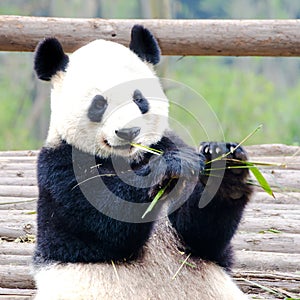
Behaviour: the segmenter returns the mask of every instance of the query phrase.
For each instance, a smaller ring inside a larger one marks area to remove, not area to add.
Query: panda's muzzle
[[[134,127],[130,128],[124,128],[117,130],[115,130],[116,135],[120,138],[126,141],[130,142],[134,140],[139,134],[141,129],[140,127]]]

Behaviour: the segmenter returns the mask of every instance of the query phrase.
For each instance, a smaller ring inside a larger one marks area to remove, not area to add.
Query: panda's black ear
[[[155,65],[156,64],[160,61],[160,49],[157,41],[150,31],[142,26],[140,25],[134,25],[131,32],[131,39],[130,43],[129,48],[134,52],[143,60]]]
[[[34,69],[39,79],[47,81],[50,81],[53,75],[55,75],[59,71],[65,71],[68,64],[69,60],[68,56],[64,52],[62,46],[59,41],[55,38],[46,38],[38,44],[35,52],[34,65]]]

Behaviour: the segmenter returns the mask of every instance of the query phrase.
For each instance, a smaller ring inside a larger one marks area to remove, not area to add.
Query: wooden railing
[[[206,55],[229,56],[300,56],[300,20],[196,20],[142,19],[121,20],[103,19],[78,19],[43,17],[5,16],[0,16],[0,51],[33,51],[38,43],[43,37],[54,36],[62,40],[65,52],[72,52],[90,41],[101,38],[118,42],[125,45],[129,43],[131,27],[135,24],[142,24],[151,30],[158,39],[163,55]]]

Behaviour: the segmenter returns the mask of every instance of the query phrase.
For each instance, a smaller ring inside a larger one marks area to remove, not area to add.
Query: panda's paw
[[[247,168],[245,168],[245,162],[248,160],[246,152],[243,148],[236,143],[214,142],[202,142],[200,145],[199,151],[204,155],[205,159],[205,169],[207,175],[207,171],[225,171],[225,174],[238,175],[236,176],[246,177],[249,172]]]
[[[166,171],[166,176],[172,178],[179,178],[190,179],[193,177],[198,178],[199,174],[204,170],[204,164],[203,157],[197,153],[194,149],[188,147],[182,148],[178,150],[174,150],[164,153],[162,157],[167,166]]]
[[[235,204],[238,199],[241,201],[247,202],[252,191],[252,187],[247,182],[247,178],[249,174],[249,170],[245,163],[247,160],[247,155],[245,151],[242,147],[235,143],[204,142],[200,146],[200,152],[205,156],[205,169],[200,178],[201,182],[205,185],[208,184],[208,179],[211,178],[211,182],[210,187],[218,189],[216,195],[218,195],[217,199],[223,199],[224,201],[228,200],[231,204],[233,199]]]
[[[167,151],[162,155],[157,157],[153,157],[150,161],[150,166],[152,174],[153,181],[152,185],[155,189],[163,187],[169,184],[169,182],[175,183],[178,179],[182,179],[181,182],[187,181],[196,183],[199,179],[199,174],[202,174],[204,171],[204,160],[202,155],[198,153],[192,148],[187,147],[179,150],[173,150]]]
[[[203,154],[207,161],[211,161],[213,159],[220,157],[220,158],[225,155],[227,159],[233,159],[237,160],[246,161],[247,159],[247,155],[245,151],[242,146],[238,146],[238,144],[236,143],[214,142],[202,142],[199,148],[199,152]]]

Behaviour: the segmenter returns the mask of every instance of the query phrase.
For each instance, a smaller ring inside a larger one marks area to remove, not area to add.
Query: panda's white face
[[[119,44],[102,40],[96,40],[73,53],[70,57],[66,70],[57,72],[51,79],[53,86],[51,97],[51,118],[47,144],[54,145],[63,140],[81,150],[91,154],[96,154],[102,157],[114,155],[128,156],[136,159],[139,155],[139,150],[129,144],[136,143],[148,146],[160,140],[163,134],[168,128],[168,101],[162,89],[159,81],[149,64],[142,61],[137,55],[127,48]]]

